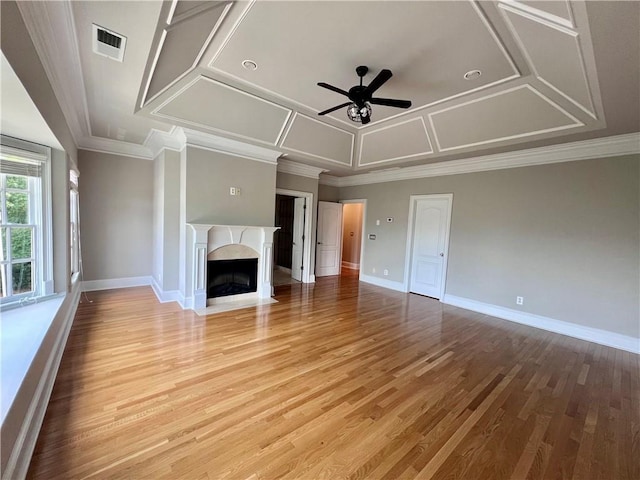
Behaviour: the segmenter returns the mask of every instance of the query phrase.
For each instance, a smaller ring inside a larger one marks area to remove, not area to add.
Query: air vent
[[[93,49],[94,53],[108,57],[121,62],[123,61],[124,54],[127,38],[117,33],[97,25],[93,23],[92,27],[93,43]]]

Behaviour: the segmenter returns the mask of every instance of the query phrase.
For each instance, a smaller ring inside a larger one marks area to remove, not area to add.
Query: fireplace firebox
[[[249,293],[257,291],[257,282],[258,258],[250,258],[248,259],[212,260],[207,261],[207,298],[214,298]]]

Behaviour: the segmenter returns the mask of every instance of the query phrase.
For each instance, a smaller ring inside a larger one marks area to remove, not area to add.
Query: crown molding
[[[184,135],[186,145],[207,149],[248,159],[261,162],[273,164],[277,164],[277,159],[281,156],[283,152],[234,140],[203,132],[180,127],[175,130],[174,135]]]
[[[154,156],[151,149],[146,146],[132,143],[105,138],[92,136],[82,138],[79,143],[78,148],[84,150],[99,152],[130,157],[140,159],[149,160],[153,160]]]
[[[314,179],[318,179],[320,174],[329,170],[299,163],[284,159],[279,159],[278,162],[277,172],[291,174],[306,177]]]
[[[433,177],[495,170],[531,166],[610,157],[631,154],[640,154],[640,132],[569,143],[507,153],[468,158],[457,160],[417,166],[353,175],[348,177],[338,177],[323,174],[320,179],[320,184],[339,187],[353,186],[419,178]]]
[[[91,133],[84,81],[76,35],[76,31],[71,2],[16,2],[44,69],[52,89],[57,99],[75,142],[78,147],[85,138],[91,137]],[[61,36],[60,32],[70,32]]]
[[[151,153],[151,157],[155,159],[165,149],[177,151],[181,151],[186,146],[186,138],[182,130],[174,126],[167,132],[152,128],[143,143],[144,146],[149,149]]]

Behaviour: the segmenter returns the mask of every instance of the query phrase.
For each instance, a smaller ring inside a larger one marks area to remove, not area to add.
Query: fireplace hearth
[[[209,260],[207,263],[207,298],[216,298],[234,295],[256,292],[257,288],[258,258],[249,258],[247,259]]]

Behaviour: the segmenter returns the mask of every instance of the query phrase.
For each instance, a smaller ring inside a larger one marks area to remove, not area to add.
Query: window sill
[[[0,328],[1,396],[0,402],[1,418],[0,423],[4,423],[5,418],[40,346],[66,295],[60,295],[46,301],[1,312]]]

